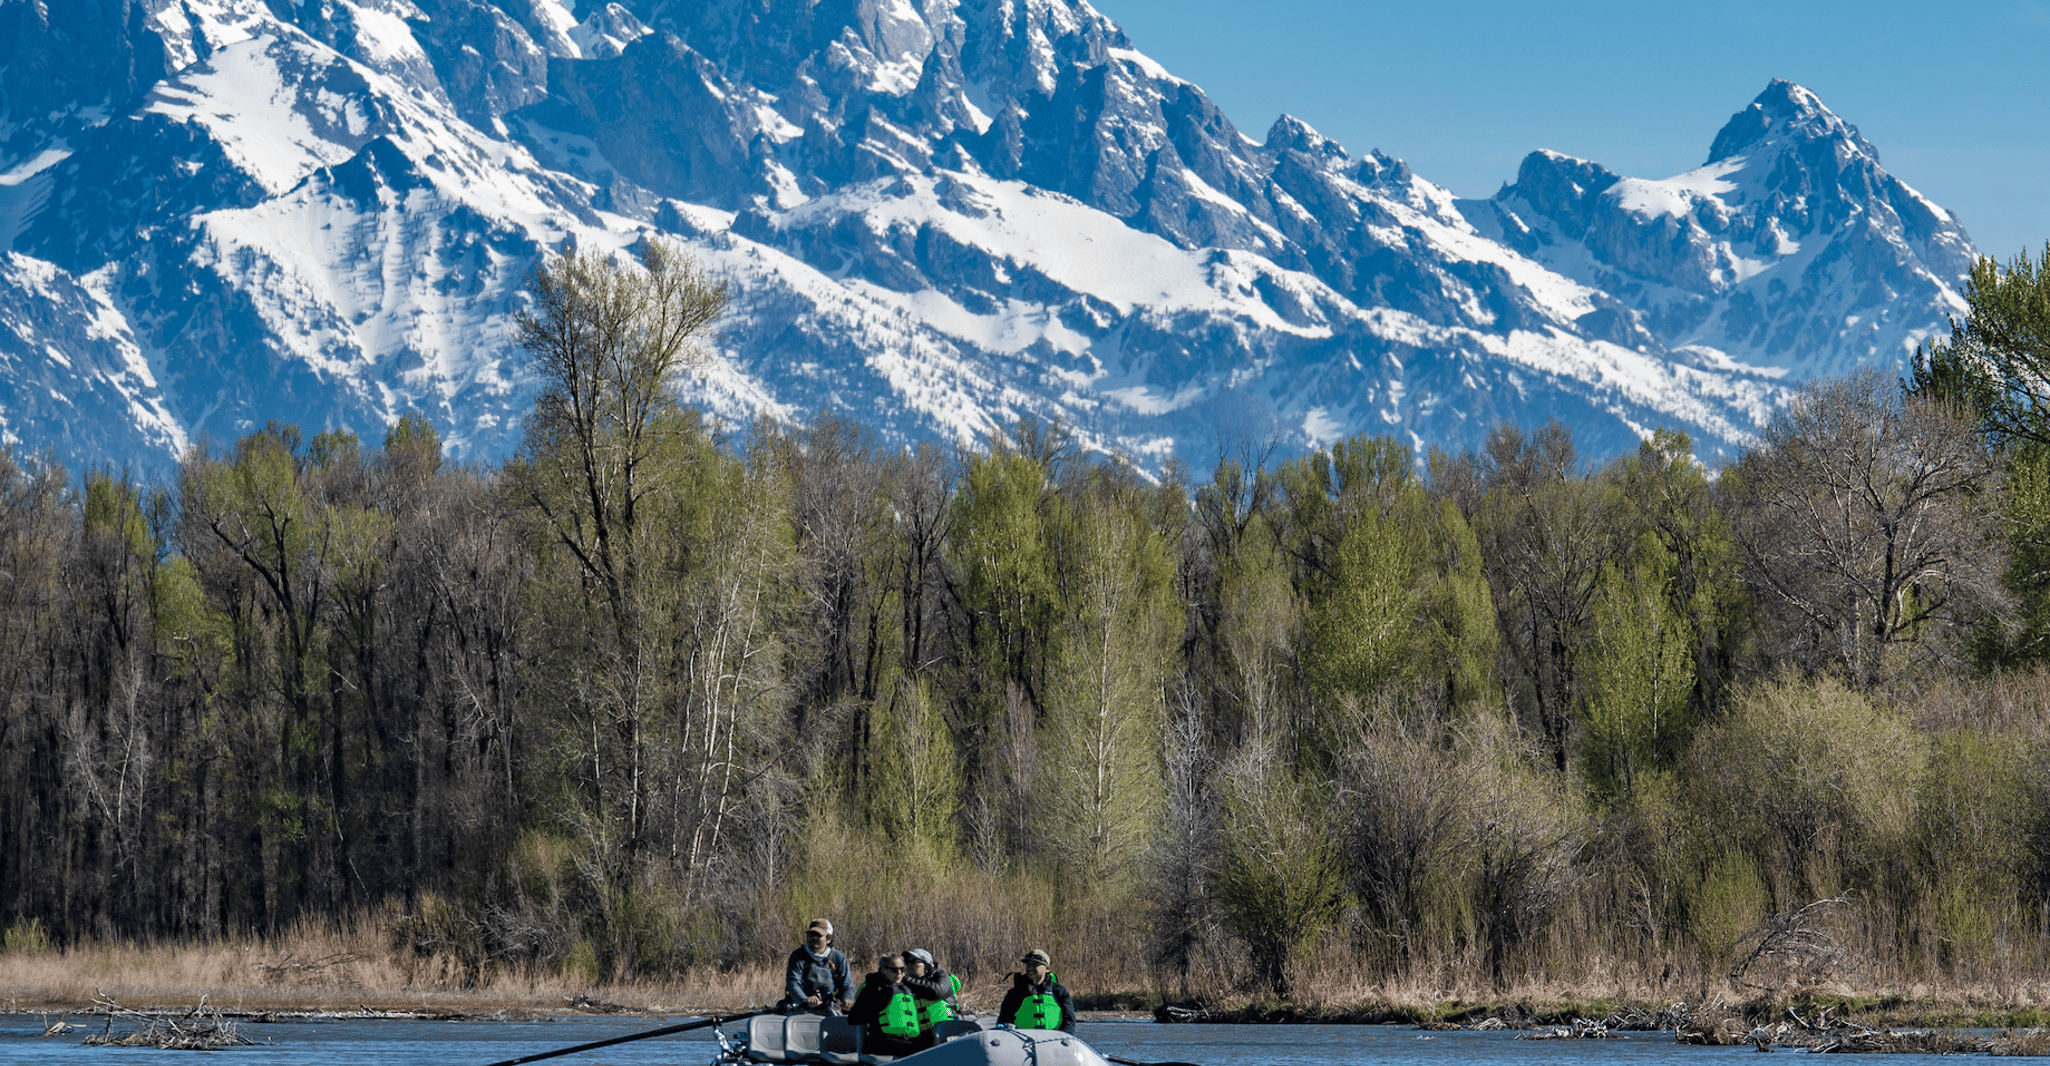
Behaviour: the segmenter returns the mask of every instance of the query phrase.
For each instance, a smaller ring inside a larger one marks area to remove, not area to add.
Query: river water
[[[1671,1033],[1631,1033],[1625,1039],[1532,1041],[1515,1039],[1515,1032],[1426,1032],[1399,1026],[1244,1025],[1163,1024],[1141,1021],[1082,1022],[1077,1032],[1101,1053],[1149,1063],[1174,1061],[1207,1066],[1350,1066],[1388,1062],[1408,1066],[1647,1066],[1684,1060],[1690,1066],[1737,1066],[1730,1059],[1757,1055],[1752,1049],[1678,1046]],[[571,1045],[629,1035],[688,1019],[590,1018],[514,1022],[369,1019],[298,1020],[239,1026],[241,1034],[261,1044],[209,1053],[81,1046],[82,1031],[46,1039],[36,1016],[0,1015],[0,1066],[482,1066]],[[695,1031],[546,1060],[559,1066],[709,1066],[717,1049],[708,1031]],[[1887,1056],[1884,1066],[1934,1066],[1937,1056]]]

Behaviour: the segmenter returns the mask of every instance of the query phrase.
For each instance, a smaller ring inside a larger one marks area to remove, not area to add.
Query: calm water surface
[[[1692,1066],[1736,1066],[1758,1054],[1748,1048],[1679,1047],[1670,1033],[1630,1034],[1628,1039],[1601,1041],[1520,1041],[1510,1032],[1429,1033],[1397,1026],[1309,1026],[1166,1025],[1113,1021],[1082,1023],[1078,1033],[1101,1053],[1146,1062],[1180,1061],[1205,1066],[1351,1066],[1355,1064],[1400,1063],[1404,1066],[1653,1066],[1680,1061]],[[28,1066],[465,1066],[481,1066],[557,1048],[663,1027],[688,1019],[603,1018],[518,1022],[486,1021],[312,1020],[240,1025],[241,1034],[265,1044],[206,1053],[81,1046],[82,1032],[45,1040],[38,1017],[0,1016],[0,1064]],[[708,1066],[717,1048],[707,1031],[696,1031],[547,1060],[557,1066]],[[1937,1056],[1886,1056],[1883,1066],[1934,1066]]]

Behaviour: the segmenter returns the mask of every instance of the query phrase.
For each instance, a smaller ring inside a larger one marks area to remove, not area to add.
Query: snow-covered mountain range
[[[1255,141],[1079,0],[0,0],[0,433],[71,462],[162,470],[195,441],[227,442],[274,419],[381,439],[383,425],[412,410],[431,418],[455,455],[491,460],[516,446],[535,385],[509,338],[531,265],[568,244],[626,249],[651,232],[679,238],[737,285],[713,368],[690,385],[694,399],[731,420],[839,410],[897,440],[975,438],[1024,414],[1064,420],[1088,446],[1127,453],[1149,468],[1176,454],[1203,468],[1234,440],[1298,450],[1366,430],[1453,449],[1477,445],[1497,422],[1564,419],[1588,453],[1616,452],[1659,425],[1688,430],[1708,459],[1732,454],[1798,380],[1870,363],[1891,366],[1944,325],[1975,251],[1958,221],[1882,169],[1876,149],[1802,87],[1777,80],[1717,134],[1704,167],[1660,182],[1620,177],[1591,162],[1538,151],[1493,199],[1461,200],[1377,151],[1357,156],[1286,115]]]

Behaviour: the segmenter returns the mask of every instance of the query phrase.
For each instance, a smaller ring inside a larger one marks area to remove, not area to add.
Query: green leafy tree
[[[1586,775],[1598,794],[1611,799],[1628,795],[1638,775],[1671,764],[1691,735],[1696,643],[1691,622],[1670,607],[1667,591],[1676,563],[1654,540],[1642,546],[1641,561],[1633,565],[1605,565],[1593,605],[1583,727],[1585,733],[1583,755]]]
[[[1317,939],[1335,927],[1347,904],[1340,835],[1331,823],[1332,806],[1319,798],[1320,789],[1288,767],[1269,738],[1256,738],[1241,747],[1224,769],[1222,822],[1219,827],[1221,859],[1216,882],[1217,900],[1247,947],[1258,978],[1279,996],[1289,995],[1292,966]]]
[[[1329,580],[1309,616],[1310,670],[1326,700],[1361,699],[1413,668],[1419,600],[1416,578],[1423,546],[1409,521],[1422,501],[1420,489],[1405,493],[1403,514],[1383,516],[1370,510],[1356,517],[1339,541],[1329,567]]]
[[[575,250],[541,265],[530,279],[536,309],[518,317],[518,340],[543,382],[521,460],[511,468],[519,491],[597,589],[624,646],[640,622],[641,570],[649,550],[641,540],[645,504],[675,483],[674,441],[684,431],[677,400],[678,377],[709,358],[701,345],[730,300],[727,287],[674,245],[652,237],[641,244],[638,269],[597,250]]]
[[[279,929],[312,903],[335,904],[335,899],[308,898],[344,890],[339,871],[347,861],[348,838],[341,822],[346,758],[330,685],[337,594],[368,541],[380,535],[382,520],[348,497],[348,469],[354,461],[354,439],[346,434],[320,435],[308,448],[297,426],[276,423],[239,441],[232,461],[194,452],[181,468],[185,549],[206,573],[212,599],[231,622],[242,720],[228,725],[230,743],[237,746],[258,808],[265,926]]]
[[[1043,783],[1037,795],[1044,841],[1059,860],[1071,898],[1112,901],[1130,889],[1136,861],[1159,824],[1163,799],[1160,755],[1166,712],[1168,672],[1182,619],[1172,584],[1175,570],[1164,539],[1145,514],[1143,489],[1129,472],[1114,468],[1096,471],[1076,510],[1063,609],[1062,668],[1051,682],[1043,758]]]
[[[988,866],[1031,848],[1031,813],[1036,782],[1038,717],[1046,705],[1048,676],[1055,663],[1061,606],[1055,546],[1065,516],[1047,481],[1047,467],[1039,458],[1002,447],[989,454],[970,457],[952,500],[946,556],[962,627],[961,683],[966,713],[961,738],[973,788],[971,818],[977,860]]]
[[[953,739],[942,707],[933,697],[926,680],[900,676],[886,700],[873,714],[874,768],[858,798],[870,824],[895,846],[931,862],[943,863],[954,854],[955,822],[959,812],[963,784]]]
[[[1694,700],[1697,717],[1716,708],[1747,633],[1748,612],[1741,553],[1707,470],[1694,458],[1692,440],[1683,432],[1660,428],[1631,455],[1623,457],[1605,473],[1620,507],[1621,538],[1639,538],[1638,557],[1645,557],[1653,542],[1671,564],[1662,588],[1667,609],[1687,623],[1695,639]]]
[[[1290,580],[1288,561],[1275,530],[1274,501],[1277,488],[1273,474],[1242,459],[1226,459],[1215,469],[1211,482],[1200,487],[1195,496],[1196,521],[1200,530],[1199,550],[1191,553],[1193,563],[1201,567],[1195,601],[1196,628],[1205,651],[1195,666],[1209,695],[1209,724],[1224,747],[1283,728],[1294,704],[1292,679],[1303,622],[1301,603]]]
[[[738,773],[730,749],[747,682],[728,668],[734,633],[754,633],[747,611],[761,585],[746,578],[711,581],[686,610],[685,577],[704,576],[689,548],[721,548],[709,573],[752,553],[763,543],[752,523],[723,539],[692,535],[689,524],[747,487],[713,459],[702,425],[678,403],[679,378],[709,358],[703,346],[730,298],[726,285],[671,243],[644,239],[635,265],[600,250],[576,250],[542,263],[529,279],[535,308],[519,317],[517,338],[543,385],[521,451],[508,466],[508,489],[534,525],[550,581],[532,590],[551,637],[545,684],[559,707],[550,731],[558,767],[571,788],[555,807],[587,850],[582,861],[600,929],[600,969],[633,973],[661,932],[647,925],[634,886],[658,856],[693,872],[714,845]]]
[[[1439,706],[1454,710],[1486,703],[1499,704],[1501,692],[1498,671],[1500,648],[1495,609],[1478,538],[1456,503],[1448,498],[1431,498],[1422,503],[1423,550],[1417,579],[1418,623],[1415,636],[1418,676],[1432,680]]]
[[[2012,633],[1997,626],[1983,627],[1980,638],[1980,657],[1993,663],[2018,665],[2050,659],[2050,446],[2031,442],[2017,449],[2008,462],[2004,496],[2000,502],[2010,556],[2003,580],[2016,597],[2016,617]]]
[[[2046,243],[2044,258],[2033,260],[2024,251],[2003,270],[1989,257],[1978,258],[1965,282],[1966,317],[1962,322],[1952,319],[1950,341],[1936,341],[1915,353],[1908,389],[1915,395],[1959,405],[1972,412],[1989,435],[2002,444],[2050,445],[2050,243]]]

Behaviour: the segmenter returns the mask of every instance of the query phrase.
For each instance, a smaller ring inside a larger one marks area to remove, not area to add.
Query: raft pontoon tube
[[[720,1028],[721,1064],[803,1064],[807,1066],[874,1066],[895,1061],[913,1066],[1109,1066],[1108,1062],[1080,1038],[1062,1031],[986,1026],[976,1019],[958,1018],[940,1023],[936,1030],[942,1041],[932,1048],[901,1058],[861,1053],[859,1028],[843,1018],[808,1014],[763,1014]]]

